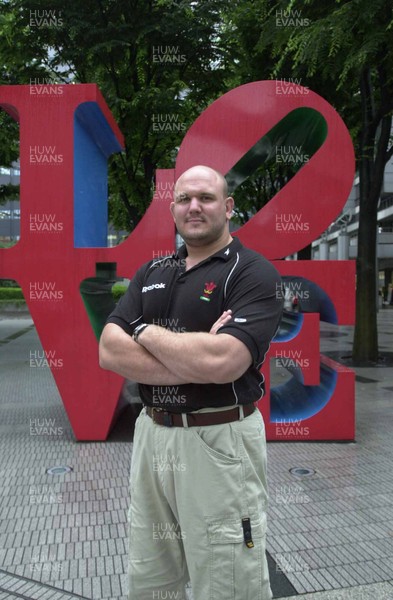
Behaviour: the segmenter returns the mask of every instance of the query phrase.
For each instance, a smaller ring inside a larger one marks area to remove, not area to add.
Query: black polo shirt
[[[259,370],[279,323],[282,311],[281,279],[277,270],[260,254],[243,246],[236,236],[231,243],[213,255],[186,271],[185,260],[188,251],[183,245],[176,254],[147,263],[140,268],[131,282],[126,293],[121,299],[106,322],[118,324],[125,332],[131,335],[136,326],[143,322],[159,325],[179,333],[197,331],[209,332],[213,324],[225,310],[232,309],[232,319],[218,331],[217,335],[224,333],[232,335],[244,343],[252,354],[253,362],[249,369],[237,380],[226,384],[192,384],[169,386],[139,385],[141,398],[144,404],[163,408],[175,412],[185,412],[202,408],[251,403],[260,399],[264,392],[263,377]]]

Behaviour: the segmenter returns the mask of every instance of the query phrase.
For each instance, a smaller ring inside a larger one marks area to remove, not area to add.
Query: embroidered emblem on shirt
[[[209,302],[210,300],[211,295],[217,286],[214,282],[206,282],[204,288],[203,295],[200,296],[200,299]]]

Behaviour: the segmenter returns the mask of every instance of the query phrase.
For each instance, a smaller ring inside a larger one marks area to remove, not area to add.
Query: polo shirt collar
[[[206,258],[203,262],[216,258],[223,260],[227,262],[231,259],[235,252],[239,251],[243,247],[240,241],[237,237],[233,237],[233,240],[227,245],[214,254]],[[184,243],[178,250],[175,256],[179,259],[185,259],[188,255],[187,249]]]

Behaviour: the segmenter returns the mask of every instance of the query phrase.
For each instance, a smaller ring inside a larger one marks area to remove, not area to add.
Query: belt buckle
[[[162,425],[166,426],[167,427],[172,427],[173,425],[173,419],[172,414],[160,407],[152,407],[152,414],[153,422],[156,422],[154,418],[154,411],[163,413],[163,420],[164,418]]]
[[[162,408],[158,407],[151,407],[151,417],[153,421],[153,423],[156,423],[154,415],[155,415],[155,412],[162,412],[163,410]]]

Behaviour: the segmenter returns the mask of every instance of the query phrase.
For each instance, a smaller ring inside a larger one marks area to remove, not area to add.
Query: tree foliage
[[[229,50],[220,40],[221,12],[226,4],[221,0],[205,2],[191,2],[183,0],[85,0],[82,4],[77,0],[53,0],[50,5],[44,0],[10,0],[2,9],[2,22],[4,33],[1,44],[4,68],[2,83],[28,83],[32,81],[97,83],[104,95],[125,138],[125,154],[112,158],[110,168],[111,216],[116,226],[130,230],[140,219],[151,199],[155,169],[174,167],[176,150],[189,126],[204,108],[226,89],[226,80],[233,68]],[[125,209],[119,209],[119,201]]]
[[[239,29],[239,43],[243,57],[242,64],[241,83],[253,77],[266,59],[273,61],[272,77],[291,79],[295,78],[327,99],[339,112],[350,129],[354,143],[360,182],[360,211],[358,237],[356,322],[353,355],[356,361],[378,361],[378,353],[376,313],[376,245],[377,209],[386,163],[393,154],[391,135],[393,104],[393,88],[392,5],[390,0],[327,0],[322,3],[315,0],[281,0],[277,2],[258,0],[254,5],[263,16],[263,23],[256,23],[246,9],[238,6],[236,19]]]

